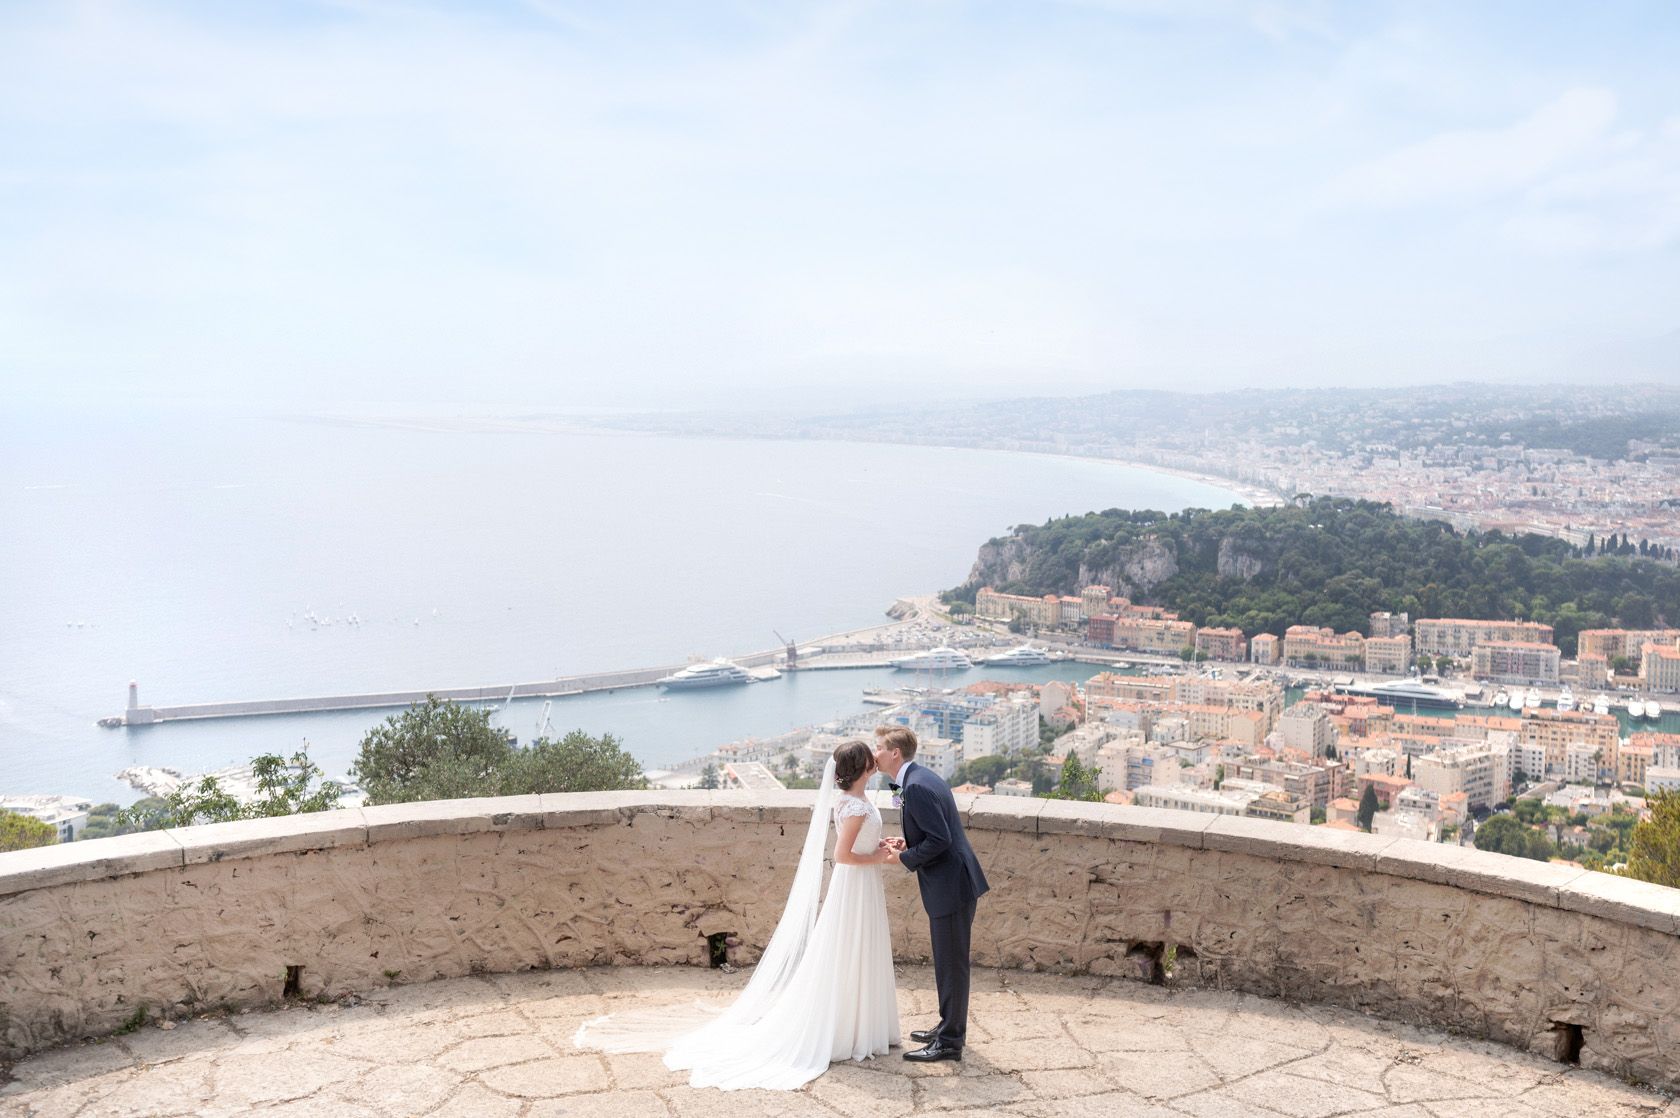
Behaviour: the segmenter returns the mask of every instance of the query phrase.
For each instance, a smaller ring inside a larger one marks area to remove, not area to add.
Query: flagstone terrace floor
[[[605,1056],[575,1051],[570,1040],[580,1022],[618,1007],[669,1004],[737,989],[746,975],[678,968],[623,968],[496,975],[389,988],[352,1005],[304,1005],[187,1021],[46,1052],[20,1062],[0,1092],[0,1114],[84,1118],[104,1116],[427,1116],[473,1118],[777,1116],[1018,1115],[1064,1118],[1175,1118],[1380,1116],[1384,1118],[1613,1118],[1680,1113],[1661,1095],[1500,1046],[1370,1019],[1348,1011],[1211,991],[1173,991],[1120,980],[977,969],[966,1061],[917,1068],[891,1056],[835,1067],[800,1093],[693,1090],[652,1056]],[[901,966],[898,989],[906,1031],[934,1020],[931,969]]]

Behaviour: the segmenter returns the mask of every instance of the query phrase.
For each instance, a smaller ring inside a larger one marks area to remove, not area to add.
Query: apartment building
[[[975,607],[977,617],[988,620],[1008,621],[1019,618],[1026,623],[1042,627],[1054,627],[1062,624],[1062,598],[1056,595],[1029,596],[1002,594],[989,587],[983,587],[977,593]]]
[[[1647,770],[1652,767],[1653,749],[1649,743],[1634,743],[1631,739],[1629,743],[1621,745],[1618,751],[1616,780],[1623,784],[1645,785]]]
[[[1240,816],[1263,793],[1236,788],[1218,790],[1188,786],[1146,785],[1135,790],[1133,802],[1136,806],[1168,808],[1224,815]]]
[[[1236,628],[1203,628],[1196,631],[1194,648],[1197,653],[1211,660],[1239,662],[1247,659],[1247,641],[1242,631]]]
[[[1652,643],[1672,646],[1680,641],[1680,629],[1593,629],[1580,631],[1578,635],[1578,654],[1582,657],[1597,656],[1608,660],[1620,657],[1630,660],[1638,659],[1645,644]]]
[[[1266,717],[1265,730],[1269,733],[1276,725],[1283,711],[1284,695],[1283,688],[1275,683],[1263,681],[1240,681],[1190,676],[1171,677],[1170,694],[1173,701],[1194,704],[1225,706],[1240,710],[1258,711]]]
[[[1656,692],[1670,693],[1680,691],[1680,647],[1648,641],[1642,647],[1640,674],[1647,689]]]
[[[1388,638],[1408,634],[1410,627],[1409,613],[1404,612],[1394,613],[1383,611],[1369,614],[1370,637],[1375,638]]]
[[[1417,787],[1441,797],[1463,792],[1470,807],[1492,806],[1509,798],[1510,790],[1506,756],[1487,747],[1478,745],[1439,750],[1433,753],[1415,757],[1412,762],[1412,778]]]
[[[1414,626],[1415,643],[1418,653],[1440,656],[1467,657],[1476,645],[1496,641],[1553,644],[1553,626],[1532,622],[1479,620],[1455,618],[1435,619],[1419,619]]]
[[[1281,655],[1281,641],[1276,635],[1261,632],[1250,640],[1250,658],[1255,664],[1272,665],[1279,663]]]
[[[1409,673],[1413,657],[1410,635],[1402,634],[1368,638],[1364,643],[1365,669],[1368,673],[1390,675],[1405,675]]]
[[[1325,807],[1331,798],[1332,784],[1330,771],[1319,766],[1274,760],[1242,760],[1226,766],[1228,776],[1275,785],[1295,799],[1302,801],[1309,807]]]
[[[1525,713],[1518,734],[1520,744],[1538,747],[1542,752],[1544,763],[1540,770],[1523,768],[1530,777],[1537,778],[1547,774],[1560,774],[1565,771],[1567,747],[1572,744],[1586,744],[1600,751],[1605,764],[1614,772],[1619,741],[1619,724],[1613,714],[1599,715],[1585,711],[1560,712],[1548,708]]]
[[[1104,672],[1089,678],[1084,685],[1087,705],[1100,706],[1125,701],[1146,702],[1163,704],[1175,700],[1173,687],[1174,679],[1157,677],[1133,676]]]
[[[1295,625],[1286,630],[1283,640],[1283,660],[1286,666],[1311,669],[1358,670],[1364,663],[1364,637],[1355,631],[1337,635],[1331,628]]]
[[[997,700],[965,720],[960,731],[964,761],[992,755],[1017,756],[1036,749],[1039,742],[1038,704],[1036,698],[1029,693],[1021,693]]]
[[[1491,641],[1475,645],[1471,651],[1472,673],[1474,677],[1498,683],[1557,683],[1561,654],[1559,649],[1552,644],[1527,641]]]
[[[1107,618],[1092,618],[1088,624],[1088,636],[1093,642],[1117,649],[1172,655],[1194,648],[1197,627],[1190,622],[1141,617],[1111,617],[1111,623],[1099,630],[1098,623]],[[1098,631],[1106,632],[1107,640],[1097,640]]]
[[[1268,791],[1249,803],[1244,813],[1248,817],[1295,824],[1309,824],[1311,820],[1311,805],[1287,791]]]
[[[1286,747],[1300,751],[1316,759],[1327,756],[1329,747],[1335,744],[1336,732],[1330,714],[1324,707],[1314,703],[1300,702],[1284,711],[1278,723]]]

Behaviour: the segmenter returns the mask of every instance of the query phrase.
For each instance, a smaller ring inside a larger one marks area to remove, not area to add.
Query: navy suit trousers
[[[970,953],[972,924],[976,913],[976,900],[970,899],[952,915],[929,918],[940,1019],[937,1035],[939,1044],[961,1049],[965,1044],[970,985]]]

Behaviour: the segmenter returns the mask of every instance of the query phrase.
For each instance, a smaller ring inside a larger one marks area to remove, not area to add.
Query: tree
[[[388,719],[365,734],[350,773],[373,804],[497,794],[488,790],[511,750],[504,733],[491,725],[491,713],[428,695],[427,699]]]
[[[77,841],[108,837],[129,833],[142,828],[130,823],[125,824],[122,819],[123,810],[117,803],[102,803],[90,808],[88,823],[76,837]],[[143,817],[148,813],[164,808],[164,801],[158,798],[148,797],[131,806]]]
[[[990,755],[963,762],[958,768],[953,782],[957,784],[969,783],[988,786],[993,786],[1000,780],[1005,778],[1012,766],[1009,759],[1000,755]]]
[[[468,797],[602,790],[646,787],[640,767],[611,733],[595,738],[579,730],[557,741],[543,737],[524,750],[511,743],[503,732],[491,724],[492,712],[459,705],[433,695],[367,732],[350,773],[374,804]]]
[[[1452,657],[1445,655],[1441,655],[1436,658],[1435,663],[1435,667],[1438,674],[1445,675],[1453,668],[1455,663]]]
[[[1097,770],[1085,768],[1076,754],[1070,753],[1062,766],[1060,782],[1055,790],[1049,793],[1047,798],[1091,802],[1102,802],[1103,795],[1098,784],[1099,775]]]
[[[1631,829],[1625,876],[1672,887],[1680,887],[1680,793],[1660,792],[1647,801],[1650,817],[1636,823]]]
[[[1540,832],[1526,825],[1513,814],[1500,814],[1491,817],[1476,828],[1473,845],[1478,849],[1541,861],[1549,861],[1554,852],[1553,844]]]
[[[542,737],[524,749],[509,747],[510,755],[494,792],[484,794],[507,795],[578,792],[645,788],[646,782],[640,765],[611,733],[595,737],[575,729],[557,741]]]
[[[145,830],[323,811],[336,807],[343,790],[337,782],[321,780],[322,770],[301,750],[288,759],[274,753],[260,755],[250,762],[258,796],[249,803],[243,803],[222,787],[217,777],[205,776],[195,783],[182,785],[163,798],[143,800],[117,815],[118,827]]]
[[[0,852],[15,851],[56,844],[58,840],[57,829],[50,824],[25,814],[0,809]]]
[[[1367,833],[1371,831],[1373,820],[1379,808],[1378,798],[1374,789],[1374,785],[1367,783],[1361,796],[1356,815],[1358,826]]]

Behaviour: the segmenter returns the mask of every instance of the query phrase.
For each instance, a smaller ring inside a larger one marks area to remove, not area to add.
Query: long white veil
[[[738,997],[727,1006],[699,1004],[617,1014],[591,1020],[580,1027],[574,1039],[575,1046],[612,1053],[665,1052],[667,1065],[676,1068],[692,1067],[706,1054],[728,1044],[725,1031],[753,1024],[763,1017],[788,987],[805,955],[820,908],[826,844],[836,792],[834,759],[826,763],[794,877],[781,918],[761,958]]]

